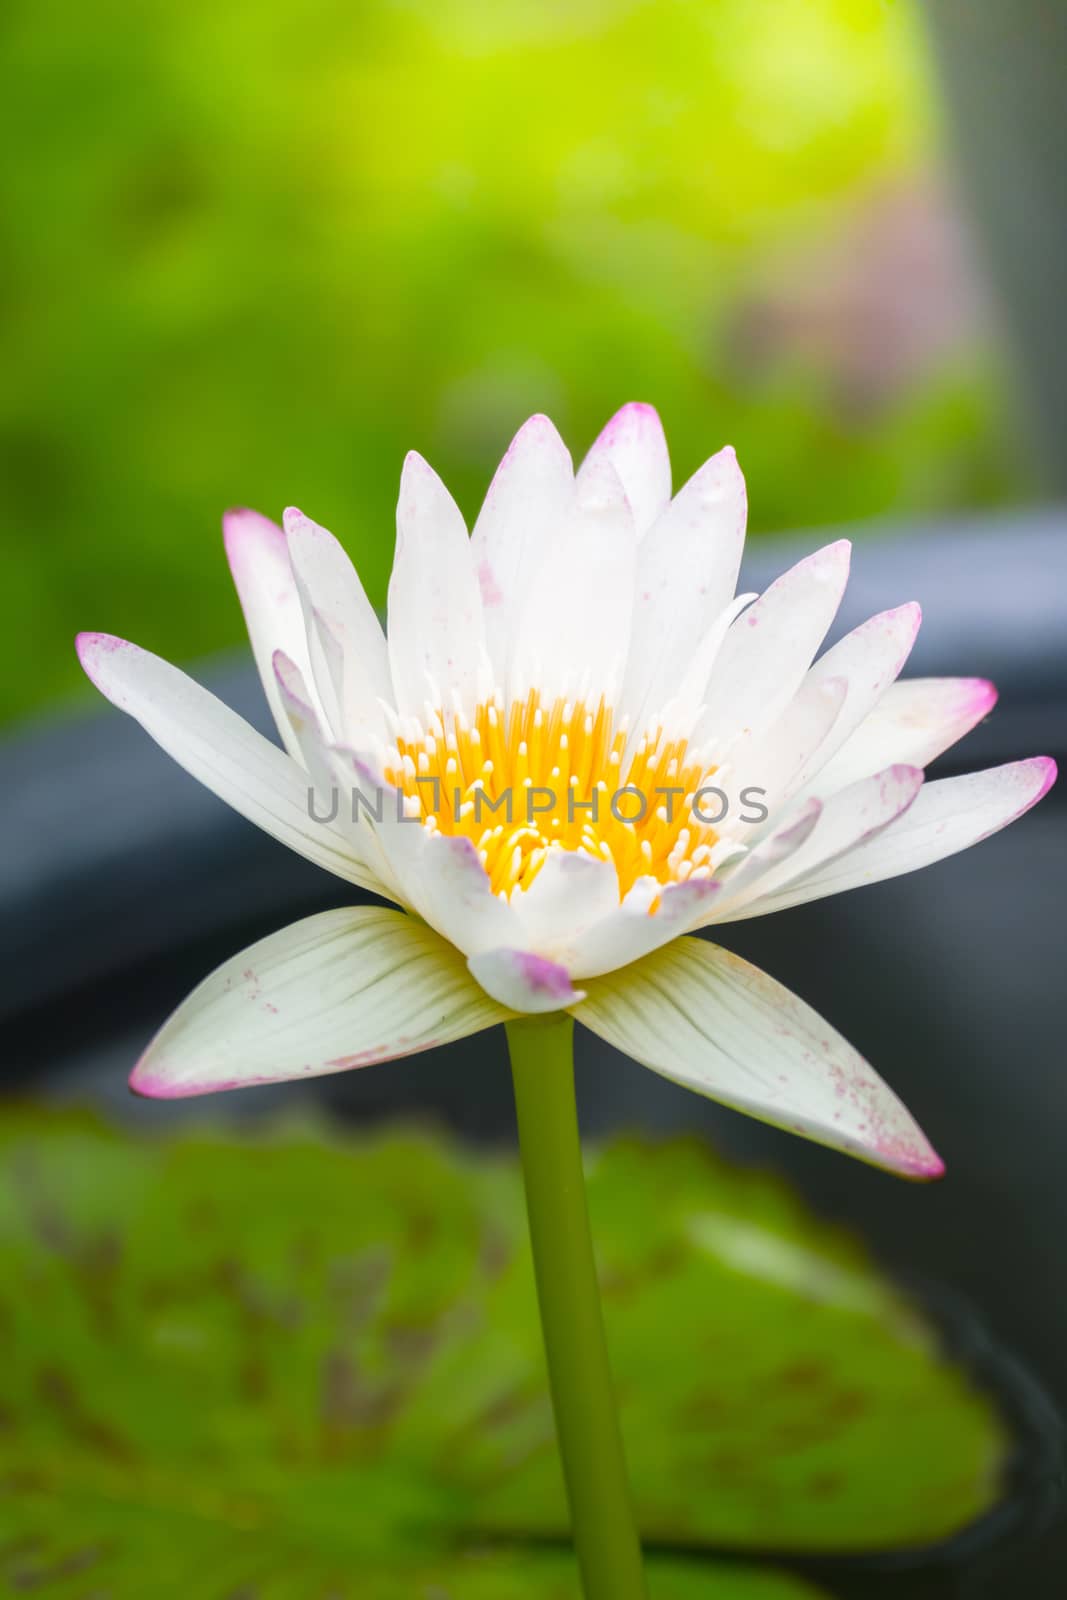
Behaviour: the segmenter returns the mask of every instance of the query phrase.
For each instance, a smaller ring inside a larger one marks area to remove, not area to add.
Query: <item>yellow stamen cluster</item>
[[[614,864],[623,896],[639,878],[650,877],[663,885],[712,874],[711,853],[718,835],[694,814],[692,799],[710,774],[694,760],[684,739],[668,738],[659,727],[646,734],[627,757],[628,732],[602,700],[595,708],[560,699],[543,706],[536,691],[504,708],[499,696],[479,704],[471,720],[458,711],[430,716],[426,725],[407,723],[397,730],[395,749],[387,754],[385,777],[405,794],[408,814],[421,817],[425,827],[471,839],[498,895],[530,887],[552,847],[584,852]]]

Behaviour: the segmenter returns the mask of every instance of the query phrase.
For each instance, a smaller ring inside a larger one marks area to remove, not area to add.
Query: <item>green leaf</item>
[[[630,1468],[645,1537],[671,1544],[845,1552],[925,1544],[955,1533],[997,1503],[1009,1443],[991,1399],[939,1355],[937,1336],[914,1306],[881,1276],[851,1237],[811,1218],[782,1183],[716,1163],[699,1143],[676,1140],[656,1146],[620,1142],[593,1159],[588,1174],[590,1204]],[[479,1526],[559,1532],[565,1527],[563,1492],[554,1453],[533,1448],[535,1419],[548,1431],[536,1357],[517,1370],[523,1328],[534,1327],[536,1301],[522,1251],[489,1302],[483,1357],[468,1346],[431,1408],[460,1424],[462,1365],[499,1376],[512,1361],[512,1405],[495,1428],[471,1430],[467,1450],[450,1446],[451,1471],[479,1489]]]
[[[80,1600],[144,1595],[186,1599],[503,1600],[577,1596],[544,1375],[518,1174],[510,1161],[474,1157],[422,1133],[348,1140],[308,1129],[246,1139],[208,1133],[139,1140],[68,1115],[25,1113],[0,1122],[0,1331],[0,1570],[9,1590]],[[590,1159],[589,1184],[610,1339],[643,1534],[653,1542],[694,1547],[691,1560],[652,1560],[652,1600],[799,1600],[813,1591],[788,1577],[706,1562],[700,1547],[836,1550],[930,1539],[952,1532],[994,1503],[1006,1439],[989,1403],[938,1357],[928,1328],[849,1241],[811,1220],[778,1183],[722,1166],[694,1143],[618,1144]]]

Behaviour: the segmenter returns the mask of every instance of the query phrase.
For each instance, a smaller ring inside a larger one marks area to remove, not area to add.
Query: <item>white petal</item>
[[[684,664],[680,663],[671,698],[665,703],[648,698],[633,720],[633,744],[643,731],[661,729],[670,736],[691,740],[691,748],[696,749],[697,735],[703,724],[703,714],[709,683],[724,643],[737,618],[758,597],[753,593],[745,593],[732,599],[707,628]]]
[[[715,776],[731,799],[730,819],[742,819],[746,814],[747,796],[755,796],[771,818],[793,791],[800,773],[817,759],[819,750],[834,734],[847,699],[848,685],[844,678],[815,679],[810,673],[785,711],[766,733],[752,737],[742,737],[731,750],[728,772]],[[765,827],[741,821],[737,829],[738,841],[747,845],[759,839]]]
[[[621,685],[630,636],[636,557],[636,538],[632,515],[619,479],[605,456],[577,484],[571,509],[533,576],[519,617],[509,690],[517,698],[536,687],[545,705],[558,698],[614,699]]]
[[[291,564],[285,535],[279,526],[252,510],[227,511],[223,519],[225,549],[245,619],[255,659],[267,700],[289,754],[299,756],[280,698],[272,664],[273,651],[281,648],[307,676],[310,671],[303,610]]]
[[[739,905],[758,879],[770,870],[791,858],[810,836],[822,812],[823,802],[814,796],[801,803],[785,822],[763,837],[745,854],[725,865],[719,876],[721,899],[714,908],[713,921],[723,918],[730,907]]]
[[[336,537],[293,507],[283,514],[292,567],[302,602],[313,670],[321,701],[325,706],[331,693],[339,700],[340,724],[332,727],[338,739],[366,723],[376,728],[382,723],[378,700],[393,701],[392,682],[385,634],[351,561]],[[337,668],[330,660],[339,651],[339,683],[335,683]],[[328,690],[320,683],[324,668],[330,680]],[[316,658],[315,643],[321,654]]]
[[[421,828],[401,827],[389,833],[389,859],[402,863],[402,880],[421,916],[467,955],[505,944],[522,945],[522,926],[512,907],[493,892],[487,875],[472,843],[464,837],[449,837]],[[412,839],[410,852],[404,853],[403,844]]]
[[[814,775],[812,787],[825,794],[873,771],[887,760],[925,767],[960,739],[991,711],[997,699],[996,688],[986,680],[953,678],[909,679],[891,684],[870,712],[828,762]]]
[[[911,652],[921,621],[921,608],[915,603],[909,603],[872,617],[844,637],[812,666],[806,681],[818,682],[834,677],[847,680],[848,693],[845,706],[832,731],[795,783],[794,792],[803,792],[810,783],[822,794],[842,785],[822,782],[820,775],[893,684]],[[910,759],[891,751],[880,754],[866,771],[854,773],[854,777],[867,776],[893,761]]]
[[[352,855],[347,839],[329,824],[311,817],[308,775],[300,765],[259,734],[218,699],[168,663],[126,641],[102,634],[81,634],[78,639],[79,657],[88,676],[106,697],[141,723],[150,736],[183,768],[249,820],[298,853],[340,877],[378,893],[386,891]]]
[[[328,735],[314,708],[307,678],[282,650],[274,652],[273,667],[282,704],[292,733],[298,744],[301,763],[314,782],[321,798],[331,801],[336,785],[333,773],[326,758]]]
[[[461,957],[421,923],[402,913],[374,906],[322,912],[268,937],[228,961],[201,983],[158,1032],[132,1074],[131,1087],[146,1096],[170,1098],[332,1073],[409,1055],[480,1031],[509,1016],[471,978]]]
[[[549,418],[537,414],[528,420],[514,438],[495,475],[471,535],[472,560],[480,588],[487,644],[495,681],[503,687],[508,683],[515,622],[532,576],[567,515],[573,497],[574,475],[570,454]]]
[[[357,826],[372,827],[402,901],[446,939],[466,954],[499,947],[523,947],[523,927],[513,908],[493,892],[488,877],[472,843],[465,836],[449,836],[425,827],[417,816],[404,816],[403,797],[378,774],[373,762],[352,752],[336,751],[337,758],[349,761],[353,777],[378,820],[372,822],[365,813]]]
[[[414,451],[405,459],[397,511],[397,545],[388,598],[388,649],[397,707],[401,713],[422,717],[426,704],[451,706],[453,692],[470,714],[489,676],[480,593],[473,566],[470,541],[460,511],[439,477]]]
[[[783,711],[796,692],[837,611],[847,581],[850,545],[845,539],[816,552],[779,578],[732,626],[719,653],[708,691],[706,708],[695,737],[726,749],[737,735],[766,728]]]
[[[617,871],[611,863],[583,852],[552,847],[529,889],[512,894],[511,903],[524,929],[527,946],[566,964],[573,955],[573,944],[586,928],[619,906],[619,889]]]
[[[574,989],[565,968],[543,957],[527,951],[512,949],[496,949],[471,956],[468,962],[470,972],[487,994],[510,1010],[525,1013],[542,1013],[563,1009],[582,1000],[585,993]]]
[[[746,514],[745,484],[733,450],[728,447],[709,459],[676,495],[639,546],[632,638],[623,701],[637,728],[671,700],[702,639],[733,598],[744,541]]]
[[[652,879],[640,879],[621,904],[575,939],[571,973],[576,979],[585,980],[626,966],[675,939],[693,927],[709,919],[719,892],[719,884],[711,878],[691,878],[685,882],[662,887]]]
[[[978,843],[1020,817],[1047,792],[1056,776],[1056,764],[1048,757],[1037,757],[972,774],[925,783],[913,804],[896,821],[868,841],[808,873],[760,905],[760,912],[780,909],[880,881],[923,867]]]
[[[807,1005],[759,970],[729,952],[696,938],[684,938],[620,973],[587,983],[587,998],[575,1011],[579,1020],[619,1050],[674,1081],[746,1113],[900,1174],[921,1178],[940,1176],[942,1164],[905,1108],[857,1052]]]
[[[319,798],[316,815],[333,817],[332,827],[345,837],[349,853],[362,867],[369,881],[378,885],[377,892],[401,904],[405,902],[375,831],[353,816],[349,768],[337,760],[336,751],[321,720],[314,710],[306,680],[294,663],[279,650],[274,656],[274,669],[285,712],[300,749],[303,764]]]
[[[661,421],[653,406],[638,402],[631,402],[620,409],[605,426],[591,448],[578,473],[579,481],[598,472],[601,463],[606,459],[617,472],[632,510],[638,538],[642,537],[669,503],[671,496],[671,472],[668,449]]]
[[[815,872],[831,870],[829,864],[849,854],[899,819],[915,802],[923,786],[923,771],[918,768],[900,765],[860,781],[824,800],[813,829],[801,845],[753,879],[744,890],[726,885],[722,899],[713,909],[713,922],[730,921],[760,915],[790,902],[791,885],[801,882]]]

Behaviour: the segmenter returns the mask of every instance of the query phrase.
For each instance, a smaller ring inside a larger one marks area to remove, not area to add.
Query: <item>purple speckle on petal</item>
[[[487,607],[494,607],[503,603],[504,595],[497,583],[490,564],[487,558],[482,560],[478,568],[478,577],[483,604]]]
[[[516,969],[532,994],[564,1002],[570,999],[574,993],[570,978],[565,968],[535,953],[515,951],[514,958]]]

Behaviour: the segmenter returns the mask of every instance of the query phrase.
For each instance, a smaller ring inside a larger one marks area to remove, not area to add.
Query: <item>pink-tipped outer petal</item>
[[[792,790],[797,793],[815,778],[819,793],[827,793],[844,784],[831,778],[824,783],[820,774],[833,764],[837,752],[852,744],[857,732],[891,690],[913,648],[923,617],[917,602],[910,602],[871,617],[840,640],[811,667],[804,686],[842,677],[848,685],[846,703],[831,733],[798,774]],[[877,749],[870,764],[854,771],[851,778],[865,777],[894,760],[925,766],[905,750]]]
[[[579,482],[596,469],[603,459],[609,460],[619,476],[632,509],[638,537],[642,537],[669,503],[671,496],[671,471],[667,443],[660,418],[652,406],[642,402],[630,402],[622,407],[607,423],[592,446],[579,471]]]
[[[266,697],[286,748],[295,757],[299,752],[278,694],[272,666],[273,651],[281,648],[309,679],[311,675],[302,604],[290,562],[285,532],[278,525],[253,510],[233,509],[223,515],[223,533],[225,550],[246,623],[252,649]]]
[[[924,768],[968,733],[995,708],[998,690],[989,680],[969,678],[915,678],[891,682],[877,702],[815,774],[810,788],[824,795],[874,771],[889,761],[901,761]]]

